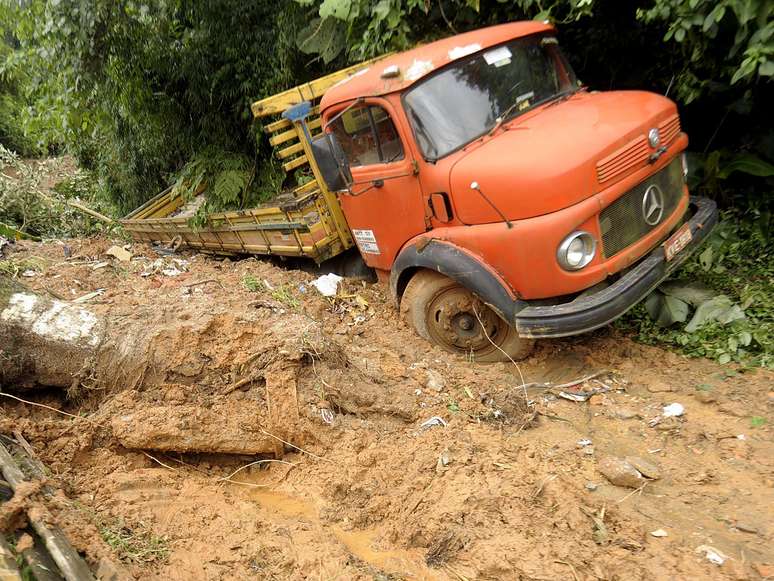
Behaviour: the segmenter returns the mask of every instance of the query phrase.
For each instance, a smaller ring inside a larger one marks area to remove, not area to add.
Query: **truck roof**
[[[378,96],[405,89],[433,71],[467,55],[512,39],[540,32],[547,32],[555,30],[552,25],[537,21],[519,21],[480,29],[456,35],[414,48],[410,50],[386,57],[355,72],[326,91],[320,103],[321,111],[332,105],[361,97]],[[391,67],[397,67],[398,71],[396,76],[384,78],[383,74]]]

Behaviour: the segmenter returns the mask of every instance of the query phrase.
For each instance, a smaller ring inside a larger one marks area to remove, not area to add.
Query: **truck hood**
[[[450,189],[459,219],[468,224],[479,224],[500,221],[500,217],[480,195],[470,189],[471,182],[477,182],[482,191],[509,220],[517,220],[546,214],[574,205],[616,182],[598,183],[596,166],[598,162],[627,147],[635,139],[642,139],[653,128],[676,115],[676,106],[671,100],[653,93],[629,91],[595,93],[578,93],[565,101],[548,105],[507,124],[493,136],[471,146],[454,163],[450,172]],[[637,167],[644,167],[648,162],[644,161]]]

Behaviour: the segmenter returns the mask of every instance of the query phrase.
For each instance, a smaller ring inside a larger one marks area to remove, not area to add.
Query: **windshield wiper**
[[[546,103],[551,102],[551,105],[561,102],[582,89],[580,88],[572,88],[558,93],[535,103],[530,106],[529,109],[533,109],[538,106]],[[517,100],[507,108],[505,112],[499,116],[497,122],[488,133],[489,136],[493,135],[502,125],[505,121],[509,120],[509,117],[515,108],[525,101],[525,100],[517,98]]]
[[[518,98],[505,110],[505,112],[500,115],[492,129],[488,132],[488,136],[493,135],[503,124],[508,119],[510,115],[516,107],[525,101]]]

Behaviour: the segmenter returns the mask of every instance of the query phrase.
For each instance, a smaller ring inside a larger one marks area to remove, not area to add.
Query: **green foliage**
[[[85,0],[81,2],[30,1],[24,9],[13,0],[1,0],[4,9],[15,13],[13,33],[20,47],[13,52],[32,71],[29,90],[30,114],[21,120],[34,129],[36,121],[44,116],[58,120],[51,128],[51,138],[61,138],[85,166],[95,170],[108,195],[125,212],[156,194],[186,163],[207,151],[262,160],[268,157],[268,148],[260,142],[261,135],[251,123],[250,102],[288,86],[296,76],[294,40],[300,9],[294,4],[263,0],[247,3],[231,0],[197,2],[190,0],[149,0],[119,4],[108,0]],[[238,174],[207,176],[209,181],[222,183],[218,194],[233,199]]]
[[[106,226],[67,204],[67,200],[79,199],[96,209],[109,213],[113,211],[112,207],[104,201],[104,196],[100,196],[101,204],[95,204],[99,187],[92,175],[81,170],[73,170],[72,174],[65,178],[58,177],[63,160],[24,161],[0,144],[0,232],[6,235],[13,229],[31,237],[45,237],[84,236],[101,232]],[[49,182],[61,179],[52,190],[47,189],[45,182]],[[13,232],[11,237],[18,237]]]
[[[100,533],[105,541],[116,553],[122,562],[140,564],[154,563],[163,563],[169,556],[169,543],[167,538],[156,536],[142,523],[136,526],[131,526],[121,519],[108,523],[102,522],[99,526]]]
[[[446,0],[435,2],[424,0],[295,0],[298,4],[311,8],[312,17],[308,26],[298,34],[298,47],[303,53],[319,55],[327,65],[345,51],[349,60],[358,61],[396,50],[403,50],[416,43],[472,28],[515,19],[550,19],[566,22],[576,21],[592,14],[594,0],[488,0]]]
[[[688,103],[700,96],[710,82],[721,80],[735,84],[741,81],[752,82],[758,77],[770,78],[774,76],[774,23],[771,0],[656,0],[650,9],[639,8],[637,12],[639,18],[646,22],[664,22],[669,25],[664,37],[664,41],[674,41],[681,45],[686,64],[678,79],[678,89],[683,100]]]
[[[774,367],[774,249],[768,228],[760,229],[761,213],[750,208],[746,214],[728,210],[705,247],[678,271],[676,278],[690,280],[690,284],[668,281],[642,305],[635,308],[619,323],[620,327],[636,332],[639,339],[647,343],[664,343],[676,346],[688,355],[711,357],[724,364],[733,361],[747,365]],[[692,308],[694,316],[687,320]]]

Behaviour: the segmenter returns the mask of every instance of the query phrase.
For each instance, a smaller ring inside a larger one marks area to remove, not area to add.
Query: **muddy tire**
[[[452,353],[468,356],[479,362],[493,362],[524,359],[530,354],[535,341],[519,337],[516,330],[473,294],[453,280],[434,271],[422,270],[413,276],[407,285],[401,301],[401,317],[414,328],[418,335]]]

